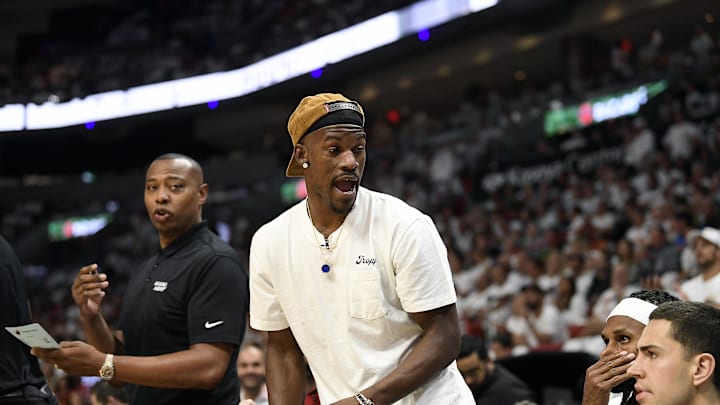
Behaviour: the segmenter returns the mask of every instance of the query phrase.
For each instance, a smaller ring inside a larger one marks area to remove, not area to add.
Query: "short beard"
[[[352,205],[347,209],[342,208],[338,207],[331,201],[330,206],[331,210],[336,214],[342,215],[345,217],[352,211],[355,206],[355,201],[353,201]]]

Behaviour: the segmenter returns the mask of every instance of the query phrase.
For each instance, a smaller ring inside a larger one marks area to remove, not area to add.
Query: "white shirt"
[[[625,164],[637,167],[641,167],[644,162],[646,157],[654,151],[654,135],[650,130],[646,129],[635,135],[630,142],[625,145]]]
[[[264,383],[260,392],[257,397],[253,400],[255,404],[256,405],[268,405],[269,403],[267,388],[265,384]],[[243,401],[241,400],[247,399],[247,397],[241,387],[240,394],[240,400]]]
[[[564,310],[560,310],[560,314],[566,326],[584,325],[587,321],[588,304],[585,297],[574,294],[571,298],[570,303],[568,308]]]
[[[705,281],[702,274],[684,282],[681,286],[681,291],[687,295],[687,301],[703,302],[712,301],[716,303],[720,303],[720,273]]]
[[[445,246],[430,218],[396,198],[360,187],[354,207],[341,227],[330,236],[330,245],[334,247],[327,258],[323,257],[316,239],[322,240],[306,214],[306,201],[300,202],[260,228],[253,237],[250,252],[250,319],[253,329],[275,331],[290,328],[313,373],[322,405],[329,404],[351,396],[381,379],[394,370],[409,353],[420,338],[422,330],[407,313],[423,312],[455,303],[456,298]],[[454,362],[419,389],[396,403],[404,405],[423,404],[475,404],[472,395]],[[325,262],[332,267],[326,274],[320,268]]]
[[[623,393],[615,393],[611,392],[610,395],[608,405],[621,405],[622,401]]]
[[[559,343],[568,337],[567,328],[557,308],[552,305],[544,304],[540,316],[536,318],[533,314],[527,318],[520,316],[511,316],[506,323],[506,327],[509,332],[515,335],[520,335],[524,336],[530,348],[538,346],[540,342],[532,332],[528,323],[531,322],[538,333],[553,335],[552,343]]]
[[[693,141],[700,137],[700,132],[697,126],[688,122],[684,121],[672,124],[668,129],[663,139],[663,145],[667,147],[669,150],[670,157],[674,159],[687,159],[691,157]]]

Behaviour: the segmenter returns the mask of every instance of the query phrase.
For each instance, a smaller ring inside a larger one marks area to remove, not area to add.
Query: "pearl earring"
[[[303,162],[302,164],[302,168],[305,169],[306,169],[310,166],[308,162]]]

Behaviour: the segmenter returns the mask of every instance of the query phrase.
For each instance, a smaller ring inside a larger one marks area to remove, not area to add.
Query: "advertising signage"
[[[108,214],[101,214],[92,216],[76,217],[52,221],[48,225],[48,236],[50,241],[62,241],[82,237],[91,236],[98,232],[107,226],[112,219],[112,215]]]
[[[544,116],[544,135],[550,137],[597,123],[616,118],[636,114],[642,105],[666,89],[667,85],[665,81],[660,81],[643,85],[619,93],[591,99],[578,104],[549,111]]]

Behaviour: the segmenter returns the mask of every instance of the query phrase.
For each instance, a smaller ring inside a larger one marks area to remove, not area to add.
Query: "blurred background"
[[[211,195],[203,213],[213,229],[247,259],[250,238],[257,227],[304,197],[304,183],[283,176],[292,147],[285,127],[290,113],[302,96],[325,91],[340,92],[360,102],[366,110],[369,151],[364,186],[398,196],[433,217],[445,240],[456,283],[464,333],[504,342],[513,299],[528,283],[540,286],[544,303],[562,313],[561,331],[552,341],[509,348],[508,357],[529,352],[568,351],[567,342],[584,342],[572,349],[597,355],[602,348],[598,323],[627,291],[654,286],[676,292],[678,283],[698,273],[687,239],[690,232],[705,225],[720,227],[720,51],[720,2],[703,0],[502,0],[496,1],[175,0],[1,0],[0,15],[0,232],[15,248],[24,266],[34,316],[59,340],[82,337],[69,290],[79,266],[96,261],[112,282],[103,308],[110,323],[117,321],[125,284],[138,264],[157,250],[156,235],[147,218],[142,199],[145,166],[157,155],[168,152],[186,153],[203,164]],[[87,403],[87,382],[49,372],[64,403]],[[108,108],[130,112],[110,119],[96,111],[113,96],[122,101]],[[132,110],[132,89],[145,89],[146,104],[160,107]],[[190,88],[191,101],[173,101],[169,89]],[[565,397],[548,395],[545,403],[579,403],[574,391]],[[370,20],[374,32],[358,29]]]

